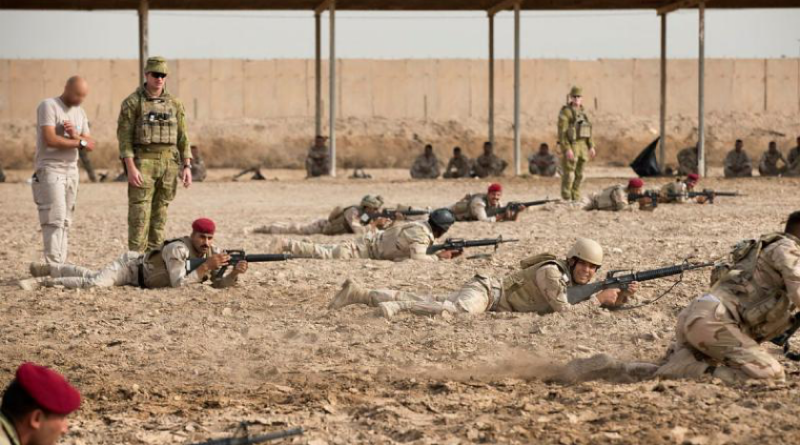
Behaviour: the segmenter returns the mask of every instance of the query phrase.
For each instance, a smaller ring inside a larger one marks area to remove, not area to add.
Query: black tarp
[[[659,168],[655,152],[660,138],[659,137],[649,144],[635,159],[629,166],[641,177],[647,177],[660,176],[661,172]]]

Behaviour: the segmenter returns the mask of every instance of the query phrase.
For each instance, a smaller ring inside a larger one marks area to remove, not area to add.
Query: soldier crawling
[[[386,218],[369,218],[365,221],[362,217],[376,214],[380,212],[384,204],[383,198],[378,195],[365,195],[359,204],[346,207],[338,206],[332,210],[328,217],[315,220],[309,223],[279,222],[261,226],[252,230],[253,233],[264,234],[298,234],[303,235],[322,234],[326,235],[361,234],[371,229],[383,229],[391,222]]]

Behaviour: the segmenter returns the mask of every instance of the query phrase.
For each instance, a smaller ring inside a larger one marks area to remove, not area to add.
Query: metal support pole
[[[515,28],[514,33],[514,130],[514,175],[521,175],[521,151],[520,128],[520,86],[521,82],[520,75],[520,4],[519,2],[514,5],[514,24]]]
[[[336,143],[335,126],[336,110],[335,106],[336,102],[336,66],[335,43],[335,1],[331,1],[329,7],[329,93],[329,125],[330,157],[331,161],[330,176],[336,177]]]
[[[698,9],[699,13],[699,47],[698,100],[698,174],[702,177],[706,177],[705,142],[704,115],[704,79],[705,56],[704,52],[705,46],[705,2],[701,2]]]
[[[667,35],[667,13],[661,15],[661,33],[660,49],[661,53],[660,66],[660,118],[659,122],[660,126],[659,135],[660,133],[659,146],[659,170],[664,174],[666,163],[666,116],[667,108],[666,104],[667,96],[667,57],[666,53],[667,45],[666,39]]]
[[[149,42],[148,44],[149,36],[148,24],[149,6],[149,0],[140,0],[138,9],[139,29],[139,78],[140,78],[139,85],[144,85],[144,71],[146,62],[149,56]]]
[[[489,13],[489,52],[488,91],[489,95],[488,112],[488,141],[494,146],[495,139],[494,132],[494,111],[495,107],[494,98],[495,83],[494,78],[494,13]]]
[[[315,13],[315,136],[322,135],[322,104],[321,55],[321,13]]]

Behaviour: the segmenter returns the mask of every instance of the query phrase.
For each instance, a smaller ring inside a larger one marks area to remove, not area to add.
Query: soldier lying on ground
[[[384,317],[389,318],[404,310],[419,315],[439,315],[445,312],[453,314],[459,313],[480,314],[488,311],[511,312],[533,312],[541,315],[569,310],[572,306],[567,300],[567,287],[591,283],[603,261],[603,251],[601,246],[593,240],[579,238],[563,261],[555,255],[547,253],[532,256],[521,261],[521,269],[504,278],[496,278],[487,274],[477,274],[458,290],[448,295],[433,296],[416,294],[404,291],[365,289],[348,279],[329,305],[330,310],[354,304],[363,304],[379,308]],[[616,289],[605,289],[590,299],[593,303],[611,307],[623,304],[639,287],[634,281],[627,291]]]
[[[631,201],[638,202],[640,210],[653,210],[652,199],[643,195],[644,181],[639,178],[634,178],[629,180],[627,187],[620,184],[609,187],[598,193],[593,194],[588,197],[588,201],[584,207],[586,211],[596,210],[615,211],[632,210]]]
[[[680,181],[680,180],[668,183],[661,187],[659,191],[659,203],[685,203],[690,201],[689,192],[693,191],[696,186],[699,182],[699,175],[693,173],[689,173],[684,181]],[[708,198],[704,196],[698,196],[694,199],[697,203],[702,204],[708,202]]]
[[[515,210],[508,207],[505,212],[497,212],[504,207],[501,201],[503,188],[501,184],[495,182],[489,186],[486,194],[468,194],[458,202],[448,208],[453,212],[456,221],[479,221],[486,222],[517,221],[520,212],[525,210],[524,205]]]
[[[759,239],[740,242],[732,251],[730,260],[725,267],[717,269],[712,277],[712,287],[708,292],[693,301],[678,317],[675,340],[668,353],[668,361],[658,370],[658,375],[676,378],[698,378],[708,374],[728,382],[750,379],[784,380],[784,369],[771,353],[761,348],[758,344],[777,338],[791,327],[800,301],[800,212],[794,212],[789,217],[783,233],[763,234]]]
[[[178,239],[166,241],[161,248],[144,254],[136,252],[127,252],[99,271],[69,264],[39,263],[31,263],[30,272],[35,278],[19,281],[20,287],[27,290],[43,287],[63,286],[67,288],[82,288],[124,286],[128,285],[149,288],[181,287],[188,284],[204,282],[211,279],[213,287],[221,288],[233,286],[237,281],[239,275],[247,271],[248,266],[246,261],[238,262],[231,272],[223,277],[213,273],[228,264],[230,257],[212,245],[216,228],[214,222],[205,217],[192,222],[192,235]],[[191,272],[187,272],[187,259],[207,258],[207,261]]]
[[[439,209],[430,213],[427,221],[397,222],[386,230],[367,232],[355,239],[338,244],[324,244],[286,239],[278,240],[271,250],[289,253],[295,258],[332,259],[352,259],[356,258],[393,261],[414,260],[434,261],[455,258],[462,252],[447,250],[440,251],[435,254],[428,254],[428,248],[432,246],[435,240],[445,234],[456,220],[449,209]]]
[[[346,207],[336,206],[327,218],[321,218],[309,223],[279,222],[254,228],[251,233],[266,234],[292,234],[309,235],[313,234],[338,235],[351,233],[361,234],[371,229],[383,229],[391,222],[385,218],[370,219],[366,222],[361,218],[365,215],[370,215],[379,213],[383,207],[384,201],[380,195],[365,195],[362,199],[360,204]]]

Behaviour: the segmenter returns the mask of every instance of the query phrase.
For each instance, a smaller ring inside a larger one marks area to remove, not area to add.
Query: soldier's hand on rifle
[[[645,197],[638,200],[639,210],[647,211],[651,211],[655,210],[655,206],[653,204],[653,199],[649,197]]]
[[[374,219],[373,219],[370,224],[374,227],[378,228],[379,229],[383,229],[391,223],[391,219],[383,217],[378,217]]]
[[[232,274],[243,274],[247,271],[248,267],[248,263],[245,261],[241,261],[237,263],[232,272]]]
[[[406,217],[403,213],[398,211],[399,212],[395,212],[394,216],[394,220],[397,221],[405,220],[406,218]]]
[[[513,221],[517,221],[519,217],[520,212],[526,211],[526,207],[523,205],[521,205],[517,207],[516,211],[511,211],[513,210],[509,209],[510,215],[505,219],[508,220]]]
[[[444,250],[437,253],[438,258],[444,260],[448,260],[456,258],[462,255],[463,254],[463,250]]]
[[[212,271],[217,269],[228,264],[230,259],[229,255],[225,253],[218,253],[220,254],[215,254],[209,257],[209,258],[203,265],[208,267],[208,270]]]
[[[620,289],[614,288],[609,288],[611,289],[606,289],[598,293],[596,297],[602,306],[616,306],[620,295]]]

